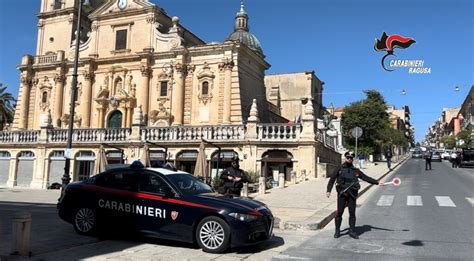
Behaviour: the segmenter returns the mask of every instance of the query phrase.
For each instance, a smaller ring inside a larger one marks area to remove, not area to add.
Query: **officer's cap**
[[[232,158],[231,162],[239,162],[240,159],[239,158],[237,155],[234,155]]]
[[[344,155],[346,158],[349,157],[354,158],[355,157],[355,153],[351,151],[347,151]]]

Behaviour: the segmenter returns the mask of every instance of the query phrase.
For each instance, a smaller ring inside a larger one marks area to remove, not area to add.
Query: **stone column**
[[[9,177],[7,182],[7,186],[9,187],[13,187],[17,185],[17,172],[18,164],[17,153],[12,153],[9,166]]]
[[[311,98],[308,98],[308,102],[307,103],[304,107],[304,114],[302,118],[303,128],[302,132],[301,133],[301,139],[305,139],[313,141],[315,140],[315,122],[313,106]],[[323,137],[326,137],[323,133]]]
[[[186,67],[179,63],[175,64],[174,76],[174,83],[172,93],[173,96],[172,101],[172,109],[173,121],[172,125],[183,125],[184,105],[184,89],[185,83]]]
[[[99,29],[98,22],[96,21],[94,21],[91,26],[92,33],[90,37],[91,37],[91,41],[89,45],[92,48],[90,53],[89,56],[90,57],[97,58],[98,56],[98,50],[97,52],[98,46],[98,40],[97,40],[99,36],[98,27]]]
[[[85,71],[87,72],[84,72],[84,78],[85,82],[83,90],[83,97],[81,101],[81,105],[82,109],[81,108],[82,122],[82,126],[88,128],[91,126],[90,118],[91,114],[92,91],[92,82],[94,77],[94,73],[89,71]]]
[[[149,95],[150,77],[152,72],[151,68],[147,65],[142,63],[141,68],[142,78],[142,82],[140,87],[138,91],[137,100],[137,106],[141,106],[146,122],[147,121],[149,110]]]
[[[31,84],[32,82],[30,77],[29,77],[24,73],[23,73],[20,79],[21,87],[20,85],[21,99],[21,103],[19,106],[21,111],[21,115],[19,124],[18,128],[21,129],[25,129],[27,128],[29,115],[28,116],[29,103]]]
[[[233,61],[227,59],[227,60],[220,64],[219,63],[219,68],[224,71],[224,92],[223,111],[223,123],[230,123],[231,121],[231,85],[232,69],[234,65]]]
[[[59,126],[58,125],[58,121],[61,117],[62,116],[64,89],[64,83],[66,79],[66,77],[60,73],[56,73],[55,78],[54,76],[55,86],[55,93],[54,98],[55,96],[53,111],[53,126],[54,126],[60,127],[61,124],[59,122]]]

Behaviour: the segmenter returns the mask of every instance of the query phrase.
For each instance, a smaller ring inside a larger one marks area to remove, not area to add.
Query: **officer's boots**
[[[342,218],[340,218],[336,217],[335,220],[335,231],[334,238],[339,238],[340,236],[340,227],[342,222]]]
[[[350,217],[349,220],[350,229],[349,230],[349,236],[355,239],[359,239],[359,237],[355,231],[355,224],[356,222],[355,217]]]

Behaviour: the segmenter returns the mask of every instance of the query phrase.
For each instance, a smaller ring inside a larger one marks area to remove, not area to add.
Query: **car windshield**
[[[212,188],[195,177],[189,174],[170,174],[172,175],[167,175],[167,176],[172,183],[181,190],[184,195],[193,195],[214,192]]]

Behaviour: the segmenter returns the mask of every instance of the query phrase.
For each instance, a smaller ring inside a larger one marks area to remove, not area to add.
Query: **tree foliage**
[[[11,93],[7,92],[6,91],[7,87],[0,83],[0,130],[3,130],[6,124],[6,123],[10,123],[13,121],[14,111],[14,107],[13,103],[16,102]]]
[[[440,140],[440,143],[443,143],[445,148],[450,149],[454,148],[456,144],[456,139],[454,135],[445,135],[447,136],[443,136]]]
[[[457,134],[457,140],[463,140],[464,142],[465,143],[460,146],[463,148],[473,148],[474,144],[474,142],[471,137],[472,133],[472,127],[470,124],[468,127],[461,131]]]
[[[377,90],[369,90],[365,91],[366,99],[352,103],[347,107],[345,109],[342,115],[341,120],[344,135],[348,138],[349,146],[355,146],[355,139],[350,136],[350,133],[353,128],[357,126],[363,128],[363,134],[359,140],[359,146],[363,147],[367,147],[369,151],[374,151],[374,150],[378,144],[382,144],[389,141],[390,136],[386,133],[390,130],[389,116],[387,112],[386,113],[387,105],[383,97]]]

